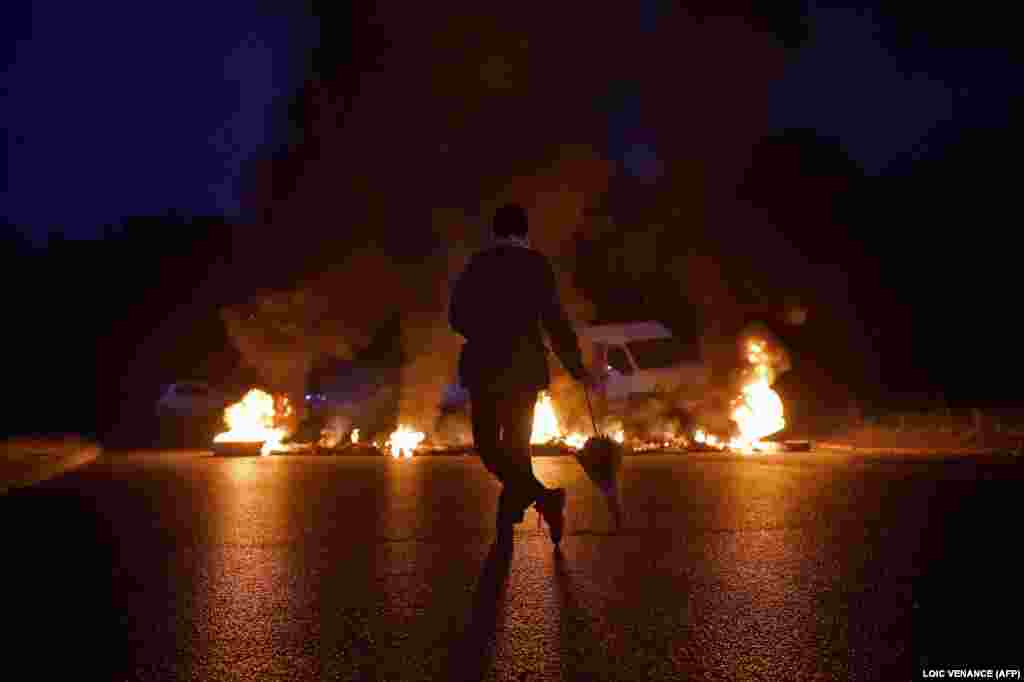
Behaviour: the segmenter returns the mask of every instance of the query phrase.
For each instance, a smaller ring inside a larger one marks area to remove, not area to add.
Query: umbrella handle
[[[591,418],[592,424],[595,434],[599,437],[603,436],[597,426],[592,407],[588,390],[586,384],[584,384],[584,390],[589,413]],[[543,346],[546,351],[556,357],[558,356],[546,345],[542,343]]]
[[[584,391],[588,408],[592,423],[595,434],[599,437],[603,437],[597,426],[592,407],[588,389],[585,383],[584,385]]]

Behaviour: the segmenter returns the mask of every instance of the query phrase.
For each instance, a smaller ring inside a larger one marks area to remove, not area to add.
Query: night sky
[[[968,401],[1013,402],[1012,383],[1022,374],[1001,354],[1006,338],[1000,323],[1015,306],[1016,240],[1006,226],[1015,212],[1009,183],[1022,150],[1020,132],[1012,127],[1012,112],[1019,109],[1021,93],[1020,51],[1009,31],[1010,15],[999,9],[972,12],[906,3],[880,8],[872,3],[812,4],[807,18],[812,35],[775,88],[770,119],[774,128],[808,128],[836,141],[878,189],[870,196],[852,196],[864,219],[853,236],[869,254],[877,271],[864,276],[866,324],[875,326],[879,348],[891,348],[891,371],[907,367],[907,383],[946,387],[940,390]],[[870,319],[882,301],[893,302],[895,312]],[[845,264],[852,269],[868,264],[859,258]]]
[[[1020,134],[1010,126],[1020,101],[1020,56],[1007,11],[970,14],[910,3],[882,10],[873,3],[837,6],[814,2],[765,4],[774,14],[759,25],[764,31],[787,26],[785,70],[769,89],[766,115],[765,132],[784,140],[815,140],[821,157],[801,170],[808,175],[841,173],[852,187],[837,221],[820,229],[804,220],[777,226],[803,252],[851,275],[856,313],[894,366],[916,365],[901,378],[903,387],[917,383],[975,400],[1002,380],[1013,368],[994,347],[992,330],[1014,311],[1016,257],[1006,215],[1012,216],[1010,181],[1020,151]],[[242,225],[253,218],[244,197],[253,186],[256,161],[274,156],[295,140],[295,103],[314,74],[315,53],[328,53],[354,71],[374,63],[375,36],[345,33],[344,21],[323,22],[299,3],[185,1],[161,8],[120,1],[95,7],[65,0],[8,3],[0,35],[5,48],[4,99],[8,180],[0,206],[7,225],[41,246],[53,234],[94,240],[127,217],[165,215],[219,216]],[[619,72],[593,106],[606,123],[597,147],[636,185],[653,185],[664,175],[668,153],[652,118],[660,95],[639,79]],[[672,3],[649,0],[639,3],[631,36],[655,31]],[[779,200],[798,216],[801,198],[779,187]]]
[[[2,203],[8,222],[28,229],[38,240],[54,229],[75,236],[98,236],[100,225],[118,223],[124,216],[160,214],[172,209],[186,214],[240,216],[240,189],[245,162],[280,145],[287,134],[286,101],[303,82],[306,55],[317,39],[317,21],[298,12],[266,11],[266,3],[230,1],[210,3],[188,0],[154,7],[121,0],[91,6],[65,0],[37,0],[30,3],[16,2],[7,22],[11,4],[6,5],[2,44],[8,46],[4,109],[7,133],[7,187]]]
[[[811,3],[808,19],[813,35],[775,89],[771,121],[775,127],[807,127],[838,138],[869,175],[910,172],[916,160],[941,157],[947,145],[955,141],[959,132],[972,128],[1002,128],[1009,124],[1010,100],[1020,96],[1018,59],[999,35],[999,23],[1009,16],[993,13],[964,16],[945,14],[941,9],[920,13],[907,9],[905,15],[893,16],[868,3],[846,3],[838,8],[828,3]]]
[[[81,237],[98,234],[98,226],[132,215],[156,214],[172,209],[193,214],[239,216],[244,162],[281,146],[287,134],[286,101],[302,83],[306,56],[320,42],[317,19],[297,11],[267,11],[267,3],[240,2],[206,3],[185,1],[163,9],[126,2],[105,3],[100,11],[66,0],[16,2],[3,29],[9,65],[5,75],[8,183],[2,206],[8,221],[41,236],[56,228]],[[955,47],[928,43],[927,29],[949,32],[949,26],[924,24],[916,40],[900,46],[895,19],[864,3],[860,8],[813,2],[805,14],[812,33],[773,88],[769,120],[773,129],[810,128],[838,140],[868,175],[911,172],[915,159],[939,156],[962,128],[1007,126],[1014,61],[998,44]],[[639,177],[657,177],[660,166],[657,145],[645,128],[638,93],[625,82],[603,104],[609,119],[608,153]],[[636,21],[653,28],[663,2],[641,2]]]

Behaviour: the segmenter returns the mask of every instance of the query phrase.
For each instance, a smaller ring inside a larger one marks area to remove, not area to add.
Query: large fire
[[[772,451],[778,448],[776,444],[762,440],[786,427],[781,397],[771,388],[772,374],[772,357],[765,342],[759,339],[752,339],[747,343],[746,358],[749,365],[749,378],[741,389],[740,395],[733,400],[730,418],[737,426],[739,434],[726,442],[700,428],[695,432],[694,439],[697,443],[720,449],[727,447],[732,450],[746,453]]]
[[[783,405],[781,399],[763,378],[743,388],[730,418],[738,425],[741,434],[730,441],[730,448],[744,450],[768,450],[768,443],[761,443],[762,439],[785,428],[785,420],[783,416]]]
[[[534,413],[532,431],[530,440],[531,444],[545,444],[559,439],[563,436],[550,396],[542,391],[535,406]]]
[[[240,401],[225,408],[224,420],[229,429],[219,434],[214,438],[214,442],[262,443],[261,454],[265,456],[281,448],[281,440],[286,436],[286,431],[276,425],[278,417],[290,415],[291,407],[285,400],[276,402],[273,396],[259,389],[251,389]]]
[[[405,425],[400,425],[390,436],[387,442],[392,458],[411,458],[416,449],[426,436],[423,432],[415,431]]]
[[[750,451],[763,451],[773,449],[775,445],[762,442],[762,439],[782,430],[786,425],[782,400],[770,385],[772,377],[770,359],[766,344],[760,340],[754,339],[748,342],[747,359],[753,370],[752,380],[741,388],[741,395],[733,402],[734,408],[730,418],[738,425],[740,435],[730,441],[730,447],[735,450]]]
[[[582,448],[589,437],[579,432],[567,432],[561,427],[550,396],[542,391],[535,406],[530,443],[535,445],[548,444],[560,444],[577,450]],[[609,434],[616,442],[623,443],[625,439],[624,430],[618,429]]]

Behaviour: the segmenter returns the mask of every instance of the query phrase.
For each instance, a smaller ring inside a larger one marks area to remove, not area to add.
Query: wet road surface
[[[498,487],[473,457],[426,457],[410,460],[363,457],[218,458],[203,452],[110,453],[71,474],[0,499],[5,527],[9,634],[5,661],[11,670],[27,663],[32,678],[138,680],[493,679],[497,680],[790,679],[921,680],[923,668],[1021,666],[1020,514],[1024,468],[1018,459],[994,457],[870,457],[824,452],[749,458],[723,455],[653,455],[628,458],[623,472],[626,528],[613,535],[604,502],[571,458],[535,458],[539,478],[569,491],[566,537],[558,555],[530,510],[510,556],[491,548]]]

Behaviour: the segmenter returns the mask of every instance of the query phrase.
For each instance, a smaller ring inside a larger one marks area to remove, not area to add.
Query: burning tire
[[[215,455],[229,457],[256,457],[260,456],[264,442],[260,441],[250,442],[235,442],[215,442],[212,447]]]

